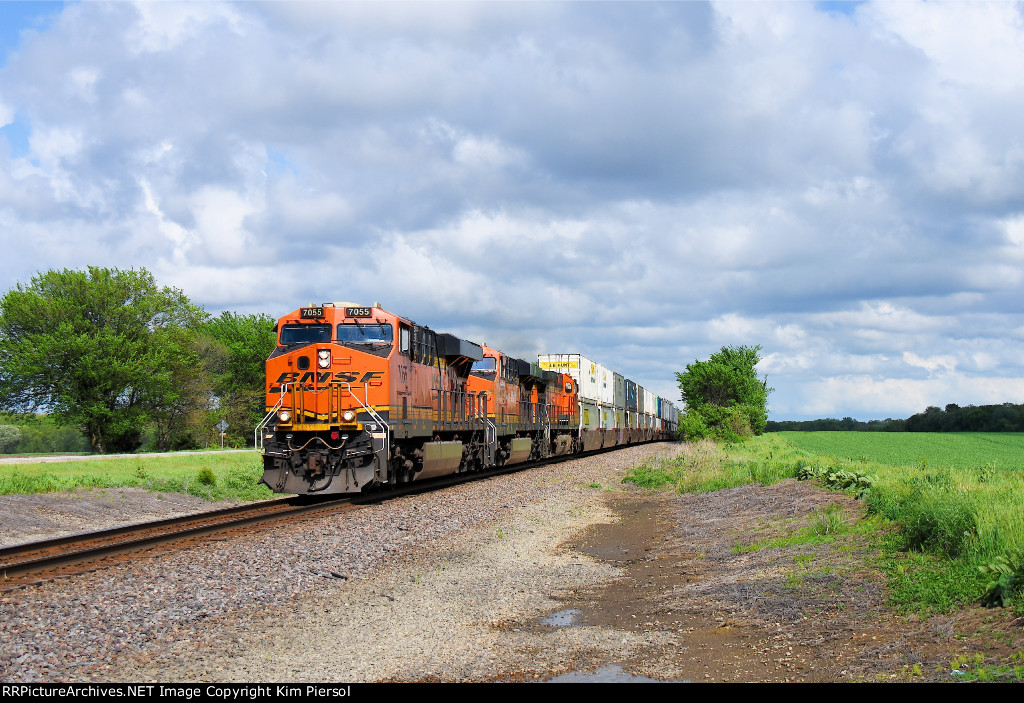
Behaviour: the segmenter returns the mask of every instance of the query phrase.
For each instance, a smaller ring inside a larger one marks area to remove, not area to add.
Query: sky
[[[760,375],[768,380],[770,419],[906,417],[931,405],[1024,402],[1024,7],[1014,2],[768,2],[174,3],[0,3],[0,293],[48,269],[145,268],[210,311],[280,314],[314,302],[374,303],[421,323],[528,359],[539,353],[581,353],[671,400],[680,397],[674,373],[728,345],[761,345]]]

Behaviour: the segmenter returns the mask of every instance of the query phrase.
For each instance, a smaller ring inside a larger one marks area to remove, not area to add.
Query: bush
[[[726,442],[737,442],[755,435],[751,422],[751,416],[755,413],[747,406],[738,405],[729,407],[715,406],[706,406],[700,409],[691,409],[679,417],[679,438],[690,442],[709,438]]]
[[[693,411],[689,411],[679,416],[679,422],[678,431],[680,439],[684,441],[691,442],[707,438],[711,436],[711,432],[699,413]]]

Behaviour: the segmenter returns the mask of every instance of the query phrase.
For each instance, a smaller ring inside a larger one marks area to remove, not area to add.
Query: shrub
[[[707,438],[712,434],[699,412],[689,411],[679,416],[679,422],[678,431],[680,439],[690,442],[696,441]]]
[[[199,483],[208,486],[214,486],[216,483],[216,476],[210,467],[204,466],[198,470],[196,478]]]

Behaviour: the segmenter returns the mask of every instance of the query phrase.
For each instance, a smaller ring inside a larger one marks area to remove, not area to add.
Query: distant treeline
[[[88,453],[90,448],[88,441],[77,428],[57,426],[53,419],[43,415],[18,415],[3,413],[0,417],[0,454],[25,453]]]
[[[969,406],[961,407],[956,404],[947,404],[944,409],[934,406],[905,419],[872,420],[864,422],[848,417],[841,419],[828,418],[804,421],[767,421],[767,432],[784,431],[874,431],[897,432],[1024,432],[1024,405],[1008,403],[998,405]]]

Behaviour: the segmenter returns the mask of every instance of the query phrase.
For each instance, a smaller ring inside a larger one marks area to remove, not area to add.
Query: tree
[[[159,392],[153,394],[147,402],[155,436],[156,448],[160,451],[197,448],[201,446],[197,438],[209,423],[207,418],[212,392],[211,380],[202,363],[203,343],[194,330],[177,327],[168,327],[154,332],[155,347],[160,358],[158,363],[160,382],[158,386]]]
[[[8,410],[47,411],[58,424],[76,426],[85,436],[94,452],[131,451],[140,446],[143,429],[154,416],[173,407],[180,398],[182,375],[187,376],[188,360],[183,354],[197,325],[206,317],[202,309],[191,304],[179,289],[159,288],[147,270],[123,270],[89,267],[88,271],[62,270],[35,275],[27,287],[19,284],[0,299],[0,400]]]
[[[696,361],[687,365],[686,372],[676,374],[687,410],[680,420],[680,429],[685,439],[712,437],[731,440],[764,432],[767,422],[767,395],[774,390],[767,386],[767,379],[759,380],[754,367],[760,360],[760,346],[723,347],[706,361]]]
[[[0,453],[7,453],[12,450],[21,440],[21,431],[17,426],[4,424],[0,424]]]
[[[245,315],[223,312],[220,316],[203,323],[202,332],[208,343],[204,351],[204,358],[213,380],[213,392],[219,403],[219,415],[229,423],[229,431],[234,441],[251,441],[253,429],[263,417],[265,408],[265,361],[276,346],[275,319],[265,314]]]

